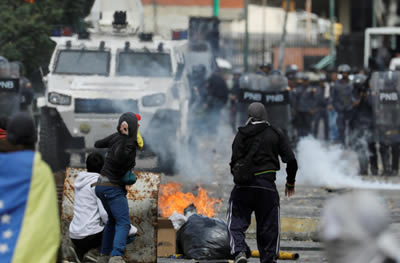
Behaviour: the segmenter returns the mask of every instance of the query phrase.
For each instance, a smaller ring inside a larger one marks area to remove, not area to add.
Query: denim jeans
[[[314,124],[313,131],[314,137],[318,138],[319,125],[321,120],[323,121],[324,129],[324,138],[327,142],[329,139],[329,128],[328,113],[326,109],[321,109],[317,111],[314,116],[314,121],[313,126]]]
[[[129,210],[126,194],[126,190],[124,188],[115,186],[96,186],[95,191],[97,196],[101,201],[108,215],[108,221],[104,229],[101,249],[101,253],[105,255],[118,256],[123,256],[126,245],[130,227]]]
[[[339,137],[337,125],[337,117],[338,115],[336,111],[334,110],[328,110],[329,129],[330,133],[329,131],[331,141],[335,142],[338,141]]]
[[[347,145],[348,141],[347,139],[347,135],[350,129],[350,122],[352,118],[353,114],[354,113],[350,110],[348,111],[342,111],[337,113],[337,120],[336,120],[339,137],[339,141],[344,145]]]

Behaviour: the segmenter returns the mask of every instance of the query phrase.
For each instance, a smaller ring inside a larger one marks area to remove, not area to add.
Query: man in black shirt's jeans
[[[285,194],[290,197],[295,193],[295,180],[297,169],[297,162],[294,154],[291,149],[286,135],[280,130],[270,125],[267,121],[267,114],[264,105],[260,103],[252,103],[248,109],[249,119],[245,126],[240,128],[234,140],[232,148],[232,156],[230,166],[234,167],[235,163],[246,156],[253,143],[259,142],[258,149],[252,157],[254,176],[252,182],[246,185],[235,185],[231,194],[227,219],[230,238],[231,253],[235,256],[235,263],[246,263],[251,251],[245,242],[245,232],[250,224],[252,211],[255,212],[257,227],[257,242],[260,253],[260,262],[267,263],[275,262],[279,255],[280,205],[279,195],[275,185],[276,173],[280,169],[280,165],[278,156],[280,156],[283,162],[287,164],[287,179]]]

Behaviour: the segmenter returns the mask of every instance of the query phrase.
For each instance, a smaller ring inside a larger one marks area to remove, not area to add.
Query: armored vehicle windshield
[[[102,75],[109,76],[110,52],[106,51],[94,50],[61,50],[58,54],[54,70],[56,74],[88,75]]]
[[[171,59],[170,54],[166,53],[135,52],[130,51],[128,52],[120,52],[118,56],[117,63],[117,75],[123,76],[146,77],[172,77],[172,72]]]

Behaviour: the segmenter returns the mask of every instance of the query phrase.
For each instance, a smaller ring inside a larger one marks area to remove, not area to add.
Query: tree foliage
[[[88,15],[94,0],[35,0],[33,4],[29,4],[23,0],[0,0],[0,55],[5,57],[12,61],[21,61],[25,66],[28,76],[36,72],[40,66],[45,67],[48,63],[54,48],[54,42],[51,41],[50,36],[52,28],[57,25],[68,25],[75,29],[77,28],[78,22]]]

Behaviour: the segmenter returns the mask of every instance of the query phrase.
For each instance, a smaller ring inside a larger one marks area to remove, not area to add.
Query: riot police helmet
[[[298,71],[299,70],[297,65],[295,64],[291,64],[287,66],[286,69],[285,74],[288,75],[297,73]]]
[[[353,83],[357,85],[363,85],[367,79],[367,77],[365,75],[361,74],[358,74],[354,75],[353,79]]]
[[[341,73],[346,73],[350,74],[351,72],[351,67],[347,64],[342,64],[338,66],[338,72]]]

